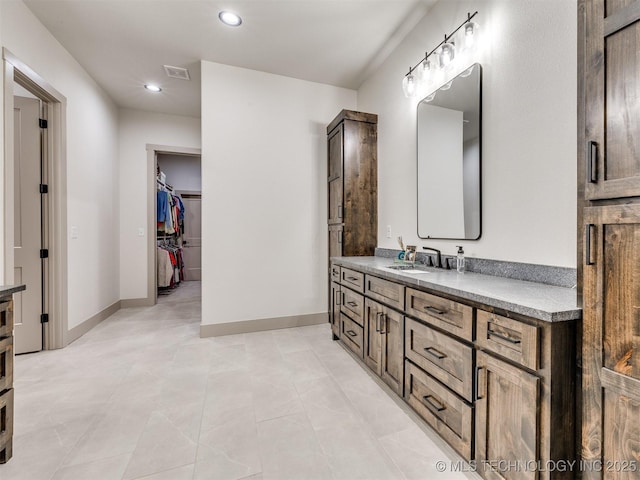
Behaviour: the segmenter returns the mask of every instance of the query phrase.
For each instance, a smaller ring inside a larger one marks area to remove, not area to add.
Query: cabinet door
[[[336,225],[329,227],[328,237],[329,257],[337,257],[342,256],[343,250],[343,230],[342,226]]]
[[[640,158],[637,153],[640,149],[640,62],[636,52],[640,50],[640,24],[637,20],[638,2],[627,0],[586,0],[584,66],[586,139],[584,160],[586,164],[586,184],[585,195],[587,199],[619,198],[640,195]]]
[[[382,329],[381,327],[383,315],[383,306],[376,302],[366,298],[365,306],[364,325],[365,344],[364,347],[364,358],[365,362],[376,374],[380,376],[382,372]]]
[[[339,224],[343,222],[343,212],[344,214],[343,202],[343,125],[341,124],[331,132],[328,138],[328,224]]]
[[[583,321],[583,404],[582,455],[586,462],[605,462],[609,461],[633,463],[640,469],[640,315],[638,308],[640,301],[640,204],[584,208]],[[583,478],[593,479],[608,478],[615,473],[626,474],[615,478],[636,478],[637,472],[590,472],[583,472]]]
[[[536,479],[538,474],[534,468],[523,468],[527,465],[535,465],[539,458],[537,433],[538,427],[539,379],[523,370],[495,358],[483,352],[477,352],[478,379],[476,409],[476,457],[479,469],[483,469],[484,477],[490,480],[495,479]],[[520,469],[492,469],[491,465],[525,465]]]
[[[399,395],[403,396],[404,378],[403,380],[404,368],[403,364],[404,356],[404,317],[401,313],[386,307],[382,307],[383,311],[381,322],[381,326],[383,342],[382,345],[381,376],[383,380],[388,385]]]
[[[336,339],[340,337],[340,310],[341,296],[340,285],[332,281],[331,286],[331,293],[330,316],[330,321],[333,335]]]

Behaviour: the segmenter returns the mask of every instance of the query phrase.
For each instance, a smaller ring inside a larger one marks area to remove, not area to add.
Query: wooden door
[[[497,479],[522,480],[527,479],[534,480],[539,476],[535,468],[509,469],[492,469],[490,465],[535,465],[539,459],[538,444],[538,428],[539,378],[484,352],[477,352],[478,379],[476,409],[476,458],[479,469],[483,469],[484,477],[490,480]]]
[[[40,100],[22,97],[14,97],[14,275],[14,284],[26,284],[26,290],[15,294],[14,306],[15,338],[15,353],[35,352],[42,350],[42,324],[40,318],[42,311],[42,261],[40,257],[40,250],[42,245],[41,210],[39,187],[41,180],[41,144],[39,123],[40,111]]]
[[[584,32],[586,37],[583,79],[585,91],[585,163],[586,179],[585,198],[590,199],[618,198],[640,195],[640,84],[640,60],[637,53],[640,49],[640,25],[639,18],[640,2],[629,0],[587,0]]]
[[[640,302],[640,204],[593,207],[584,208],[583,311],[583,405],[582,450],[583,460],[590,464],[594,462],[623,462],[622,466],[635,465],[640,471],[640,313],[638,309]],[[638,478],[638,471],[585,471],[582,477],[588,479],[613,478]]]
[[[183,237],[183,256],[185,276],[185,281],[201,281],[201,275],[201,199],[201,195],[183,195],[183,201],[185,208],[185,216],[184,223],[185,231]]]
[[[342,223],[344,210],[343,205],[343,124],[339,124],[329,135],[328,140],[328,223],[331,225]]]
[[[365,337],[364,348],[364,358],[365,362],[376,374],[380,376],[382,372],[382,351],[383,335],[382,324],[384,312],[384,307],[380,304],[367,298],[365,302],[364,325],[364,333]]]
[[[383,315],[381,321],[381,327],[383,339],[382,347],[381,370],[381,377],[398,395],[403,396],[404,379],[403,377],[404,371],[403,365],[404,355],[404,316],[400,313],[387,307],[383,307]]]

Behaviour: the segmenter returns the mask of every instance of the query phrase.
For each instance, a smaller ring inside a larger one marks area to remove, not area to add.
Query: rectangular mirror
[[[419,102],[417,109],[417,186],[418,237],[423,238],[476,240],[481,234],[481,92],[481,64],[475,64]]]

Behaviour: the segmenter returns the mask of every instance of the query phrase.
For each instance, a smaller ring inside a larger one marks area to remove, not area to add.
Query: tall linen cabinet
[[[579,0],[578,8],[578,270],[583,306],[582,391],[582,479],[640,479],[640,61],[637,53],[640,49],[640,1],[620,0]]]
[[[347,110],[343,110],[327,127],[328,141],[328,230],[329,256],[366,256],[373,255],[377,242],[377,115]]]
[[[328,175],[328,258],[340,256],[369,256],[374,254],[377,243],[377,115],[343,109],[327,127]],[[328,309],[334,338],[339,338],[341,326],[338,315],[334,315],[334,311],[339,311],[343,296],[339,283],[340,279],[340,269],[330,271]],[[332,266],[328,261],[328,269]]]

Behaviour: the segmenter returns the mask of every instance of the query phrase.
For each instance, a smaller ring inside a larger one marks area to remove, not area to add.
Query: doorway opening
[[[201,281],[201,245],[200,241],[201,221],[200,207],[201,201],[201,149],[152,145],[147,145],[148,201],[148,298],[149,304],[157,304],[158,292],[171,293],[180,282]],[[168,204],[175,201],[179,206],[180,218],[175,218],[175,223],[171,226],[171,212],[159,196],[168,195]]]
[[[66,214],[66,156],[65,141],[66,99],[41,77],[7,50],[3,48],[4,96],[4,171],[2,221],[5,233],[2,239],[3,263],[1,270],[3,284],[26,284],[26,291],[16,295],[14,316],[15,324],[15,354],[65,347],[67,340],[67,269]]]

